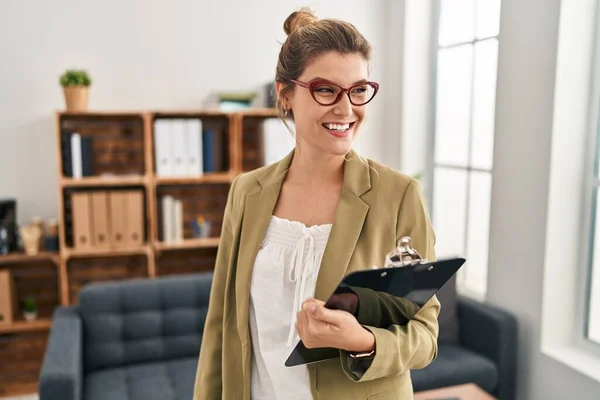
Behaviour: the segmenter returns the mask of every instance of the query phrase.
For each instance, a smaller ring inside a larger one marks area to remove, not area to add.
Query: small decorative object
[[[67,111],[87,111],[89,95],[89,87],[91,84],[91,79],[86,70],[76,70],[70,69],[61,75],[60,79],[60,83],[63,88]]]
[[[44,221],[42,217],[37,216],[30,218],[30,222],[29,225],[31,226],[35,226],[41,233],[39,239],[39,244],[38,248],[39,250],[43,249],[44,241]]]
[[[254,92],[218,92],[217,95],[219,102],[219,108],[223,111],[236,111],[250,108],[254,99],[256,98],[258,94]]]
[[[196,220],[192,222],[192,227],[194,231],[195,237],[200,238],[209,238],[211,233],[211,222],[206,220],[202,215],[199,215]]]
[[[42,235],[42,230],[39,225],[31,224],[29,225],[20,227],[20,234],[23,241],[23,245],[26,255],[37,255],[40,250],[40,239]]]
[[[23,314],[26,321],[32,321],[37,319],[37,307],[35,299],[33,296],[27,296],[24,300],[24,310]]]

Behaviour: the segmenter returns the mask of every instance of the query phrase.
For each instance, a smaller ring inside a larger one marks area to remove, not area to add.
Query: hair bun
[[[318,19],[311,9],[307,7],[304,7],[298,11],[292,12],[284,22],[284,29],[285,33],[289,36],[293,32],[300,28],[315,22],[319,20]]]

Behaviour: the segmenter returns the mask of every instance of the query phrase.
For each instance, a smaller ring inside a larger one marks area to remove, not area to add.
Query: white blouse
[[[305,400],[312,399],[307,366],[285,367],[284,362],[300,339],[295,330],[296,315],[304,300],[314,296],[317,276],[332,225],[328,224],[307,227],[302,223],[272,216],[255,261],[251,283],[249,321],[252,346],[251,400],[276,399]]]

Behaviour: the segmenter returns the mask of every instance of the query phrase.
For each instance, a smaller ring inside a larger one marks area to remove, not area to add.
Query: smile
[[[325,128],[331,133],[338,135],[346,133],[352,128],[355,123],[356,122],[353,122],[349,123],[345,123],[341,124],[337,123],[324,123],[322,124],[324,128]]]

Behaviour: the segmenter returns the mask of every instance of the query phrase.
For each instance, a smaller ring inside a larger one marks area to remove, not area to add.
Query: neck
[[[287,178],[288,181],[299,184],[336,184],[343,181],[344,167],[344,156],[320,153],[312,151],[304,146],[301,150],[297,146],[294,151],[294,156],[290,166]]]

